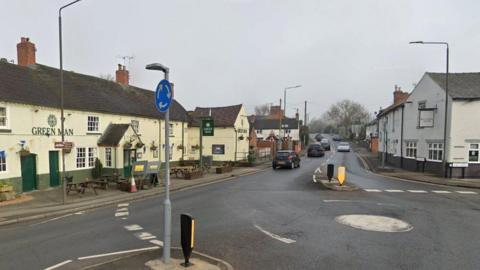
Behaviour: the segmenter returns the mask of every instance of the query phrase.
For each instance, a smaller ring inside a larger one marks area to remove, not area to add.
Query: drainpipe
[[[400,147],[400,155],[401,153],[400,162],[400,166],[403,170],[403,146],[404,128],[404,103],[401,107],[402,111],[401,116],[402,117],[401,124],[401,130]]]
[[[186,122],[182,121],[182,160],[184,160],[185,147],[184,142],[184,123]]]
[[[235,147],[234,160],[236,163],[237,159],[237,146],[238,136],[238,132],[236,128],[234,126],[235,136]]]

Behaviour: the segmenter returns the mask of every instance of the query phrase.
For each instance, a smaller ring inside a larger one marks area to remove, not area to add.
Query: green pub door
[[[21,164],[22,184],[22,188],[23,192],[26,192],[31,191],[37,188],[36,181],[36,155],[34,154],[30,154],[25,156],[21,156]]]
[[[50,186],[53,187],[59,186],[60,182],[59,169],[59,152],[57,151],[49,151],[49,168],[50,182]]]

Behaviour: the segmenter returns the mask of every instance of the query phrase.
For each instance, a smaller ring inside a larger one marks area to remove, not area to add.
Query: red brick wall
[[[26,66],[31,65],[36,63],[36,55],[35,57],[36,50],[35,45],[29,41],[29,38],[25,37],[21,37],[21,42],[17,44],[17,59],[18,65],[22,66]]]

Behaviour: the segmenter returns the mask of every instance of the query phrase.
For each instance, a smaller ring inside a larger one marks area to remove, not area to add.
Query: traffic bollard
[[[334,164],[328,164],[327,167],[327,175],[329,182],[330,182],[333,177],[334,173]]]
[[[341,166],[339,168],[338,166],[337,178],[340,184],[341,187],[346,179],[346,171],[345,167]]]
[[[190,257],[194,247],[195,225],[195,220],[191,215],[187,214],[181,214],[181,244],[185,262],[180,264],[183,265],[181,266],[188,267],[194,264],[189,262]]]

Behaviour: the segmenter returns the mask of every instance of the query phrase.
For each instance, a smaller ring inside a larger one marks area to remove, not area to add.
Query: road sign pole
[[[169,121],[169,109],[166,110],[165,117],[165,189],[164,212],[164,238],[163,257],[165,264],[169,263],[170,259],[171,237],[171,204],[169,191],[170,187],[169,158],[170,160],[170,149],[169,136],[170,138],[169,129],[170,128]],[[169,74],[168,69],[165,73],[165,80],[169,81]],[[172,100],[173,98],[173,91],[172,93]]]

